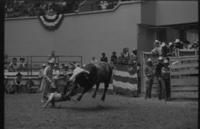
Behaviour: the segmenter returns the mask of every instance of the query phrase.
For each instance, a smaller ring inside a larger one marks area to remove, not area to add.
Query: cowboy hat
[[[50,64],[54,64],[55,63],[55,59],[53,58],[52,58],[47,62]]]
[[[16,75],[18,78],[20,76],[21,78],[22,75],[19,71]]]

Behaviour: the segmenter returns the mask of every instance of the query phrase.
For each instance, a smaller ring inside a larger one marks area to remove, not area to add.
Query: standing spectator
[[[167,57],[169,52],[169,48],[167,46],[165,42],[163,42],[161,46],[161,52],[163,57]]]
[[[130,58],[129,49],[127,48],[123,48],[123,64],[127,65],[129,62]]]
[[[60,75],[65,75],[67,70],[65,68],[65,64],[61,64],[59,67]],[[67,65],[67,67],[68,67],[68,66]]]
[[[164,88],[162,84],[161,70],[163,66],[163,57],[160,56],[158,59],[158,64],[156,65],[155,72],[155,76],[158,82],[159,88],[158,86],[159,90],[159,96],[158,94],[160,101],[162,99],[164,94],[163,93]]]
[[[168,100],[170,99],[170,73],[169,62],[166,58],[163,63],[164,65],[161,70],[162,78],[165,91],[165,99]]]
[[[133,50],[130,55],[130,57],[129,64],[133,64],[134,60],[135,62],[137,58],[136,53],[135,51],[137,50]]]
[[[168,56],[174,56],[175,55],[174,51],[175,47],[173,43],[171,41],[170,43],[169,41],[168,46],[169,51]]]
[[[99,60],[103,62],[108,62],[108,58],[107,58],[105,53],[103,51],[101,59]]]
[[[182,41],[179,40],[181,39],[176,39],[174,43],[175,43],[175,48],[178,49],[183,49],[183,45]]]
[[[9,72],[16,72],[18,67],[17,62],[17,58],[12,58],[12,62],[9,64],[8,69]]]
[[[147,61],[147,65],[145,69],[145,75],[147,79],[146,82],[146,91],[145,98],[151,98],[152,84],[153,84],[154,72],[153,62],[152,61],[150,57]]]
[[[98,62],[96,58],[94,57],[92,57],[91,63],[95,63],[94,64]]]
[[[59,65],[56,63],[54,66],[53,70],[54,78],[57,79],[58,79],[58,78],[60,74]]]
[[[114,52],[113,50],[110,61],[112,64],[117,64],[117,58],[115,50]]]
[[[154,46],[154,47],[151,52],[153,55],[160,56],[162,55],[161,49],[161,45],[160,41],[156,40],[155,39]]]

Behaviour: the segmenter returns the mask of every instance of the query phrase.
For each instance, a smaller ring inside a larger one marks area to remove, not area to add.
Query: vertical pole
[[[32,55],[31,57],[31,78],[32,76]]]

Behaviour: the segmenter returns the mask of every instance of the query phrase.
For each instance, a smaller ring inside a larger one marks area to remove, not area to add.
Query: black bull
[[[89,72],[90,73],[84,72],[82,72],[78,74],[75,78],[74,85],[72,89],[72,91],[71,89],[68,95],[71,96],[73,96],[73,93],[77,86],[78,85],[83,89],[81,93],[77,99],[79,101],[80,101],[84,94],[88,91],[93,88],[94,85],[96,85],[96,88],[93,95],[92,96],[94,99],[96,96],[96,94],[98,90],[100,83],[104,83],[104,91],[101,100],[104,101],[105,99],[106,93],[110,82],[112,77],[112,68],[110,64],[104,62],[100,62],[95,64],[91,63],[84,66],[83,69]]]

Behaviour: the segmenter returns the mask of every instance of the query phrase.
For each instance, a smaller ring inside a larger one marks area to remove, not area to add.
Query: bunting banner
[[[113,74],[113,89],[115,93],[124,95],[133,96],[137,96],[138,84],[137,71],[136,67],[134,68],[127,65],[119,65],[115,67]]]
[[[52,14],[48,14],[41,16],[39,16],[39,19],[41,23],[46,29],[51,30],[56,30],[60,25],[62,21],[64,16],[62,15],[64,14],[58,14],[54,13]]]

